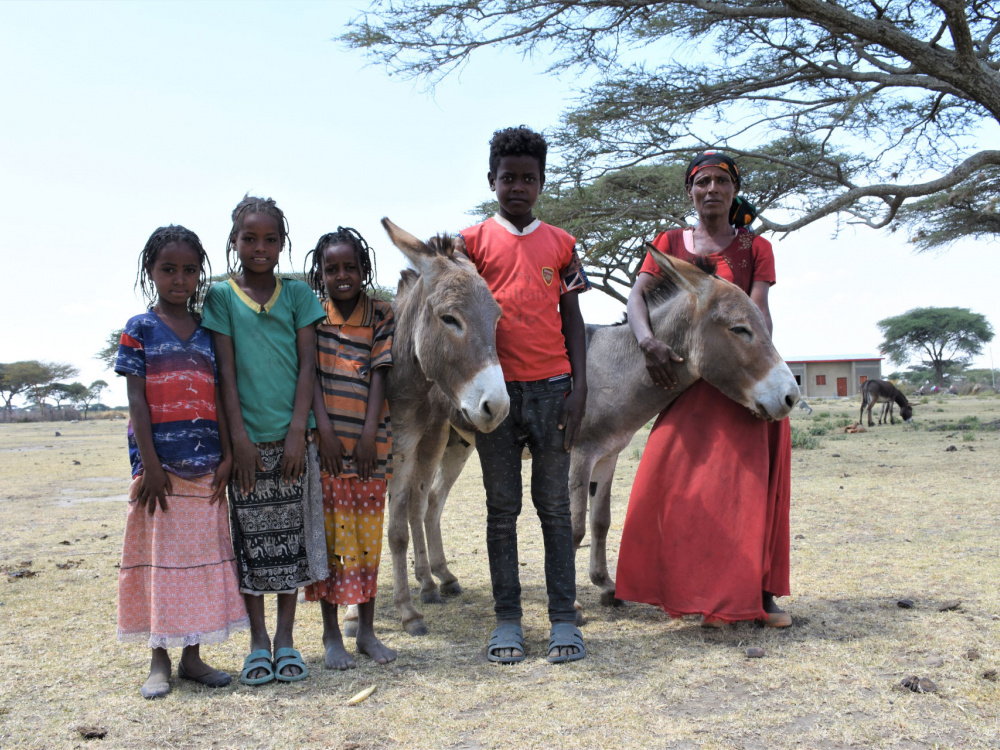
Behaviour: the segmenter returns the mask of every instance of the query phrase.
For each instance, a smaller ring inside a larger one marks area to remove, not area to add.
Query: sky
[[[466,68],[427,93],[421,84],[392,77],[335,40],[364,2],[61,2],[0,2],[0,225],[12,233],[0,240],[5,282],[0,299],[0,362],[34,359],[74,364],[84,384],[103,378],[112,385],[102,400],[109,405],[126,404],[124,382],[94,358],[111,332],[145,308],[134,287],[138,255],[153,229],[176,222],[198,233],[217,273],[223,272],[231,211],[245,193],[274,197],[289,219],[293,262],[283,256],[281,270],[301,270],[305,255],[321,235],[341,225],[356,227],[375,249],[379,283],[393,288],[406,261],[387,239],[378,221],[385,216],[420,238],[461,229],[474,221],[469,211],[488,198],[488,143],[494,129],[523,123],[538,130],[553,129],[576,95],[577,74],[544,75],[545,56],[526,59],[514,50],[483,50]],[[878,353],[878,320],[920,306],[965,306],[1000,325],[1000,296],[990,286],[1000,271],[1000,257],[991,243],[966,241],[943,253],[915,254],[902,236],[866,228],[838,227],[832,219],[774,241],[778,280],[770,295],[776,347],[786,359]],[[607,323],[621,319],[622,305],[593,290],[580,299],[586,322]],[[988,348],[976,366],[991,366]]]

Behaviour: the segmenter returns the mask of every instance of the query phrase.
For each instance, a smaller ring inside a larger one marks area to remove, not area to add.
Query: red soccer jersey
[[[521,232],[500,217],[493,217],[462,232],[470,258],[489,287],[502,311],[496,334],[497,351],[506,381],[533,381],[571,373],[563,332],[559,304],[562,293],[588,290],[589,283],[574,249],[575,239],[563,230],[536,220]]]

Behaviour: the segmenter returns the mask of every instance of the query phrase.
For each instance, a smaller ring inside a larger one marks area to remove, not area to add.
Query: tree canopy
[[[884,319],[876,323],[884,338],[879,348],[894,364],[903,365],[912,358],[918,358],[925,367],[933,368],[938,386],[944,385],[944,373],[957,364],[964,364],[972,357],[981,353],[983,346],[992,340],[995,331],[985,317],[966,308],[954,307],[941,308],[927,307],[912,309],[900,315]]]
[[[564,159],[555,169],[562,184],[597,187],[597,179],[639,165],[677,165],[698,150],[717,148],[759,160],[785,176],[783,187],[760,204],[762,230],[791,231],[838,212],[871,227],[906,227],[919,249],[939,246],[965,236],[996,238],[1000,233],[1000,151],[977,146],[983,130],[1000,125],[1000,9],[990,0],[694,0],[510,0],[406,2],[402,0],[378,0],[351,24],[342,39],[399,75],[422,78],[431,85],[461,66],[480,48],[495,46],[551,55],[551,70],[574,69],[594,76],[551,137]]]
[[[40,406],[59,381],[77,374],[78,370],[74,366],[63,363],[49,363],[31,360],[8,363],[0,363],[0,395],[3,399],[5,411],[9,419],[12,409],[13,399],[18,396],[26,396]]]

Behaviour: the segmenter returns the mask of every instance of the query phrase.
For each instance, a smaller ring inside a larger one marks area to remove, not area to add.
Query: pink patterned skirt
[[[155,649],[224,642],[233,631],[247,628],[249,624],[238,582],[229,528],[228,508],[225,499],[210,504],[212,474],[190,480],[170,475],[173,491],[167,498],[167,511],[158,508],[152,516],[136,502],[142,477],[135,478],[131,485],[119,578],[118,619],[118,639],[127,642],[142,642]]]

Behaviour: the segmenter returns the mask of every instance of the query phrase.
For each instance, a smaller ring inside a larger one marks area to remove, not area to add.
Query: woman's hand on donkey
[[[673,362],[684,362],[683,358],[678,355],[666,344],[651,336],[639,343],[644,355],[647,370],[654,384],[669,389],[677,385],[678,379],[673,367]]]

